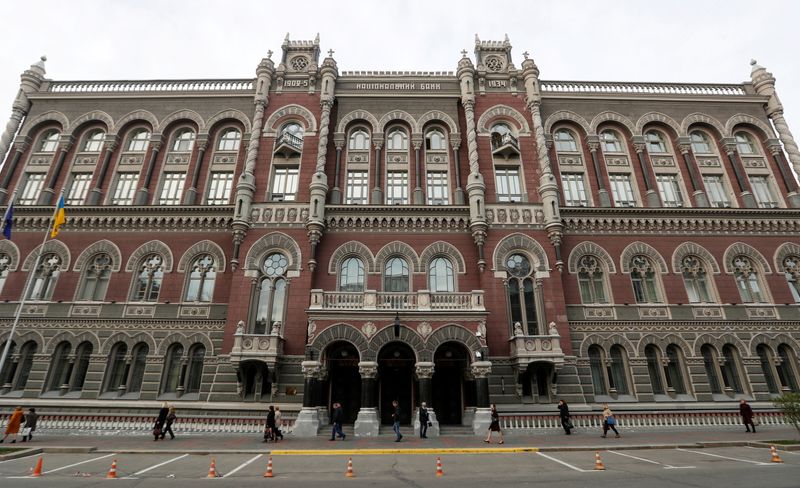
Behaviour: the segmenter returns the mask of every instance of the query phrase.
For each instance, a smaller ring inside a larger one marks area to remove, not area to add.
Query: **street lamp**
[[[393,324],[394,330],[394,336],[395,338],[399,338],[400,334],[400,325],[399,312],[396,312],[396,313]]]

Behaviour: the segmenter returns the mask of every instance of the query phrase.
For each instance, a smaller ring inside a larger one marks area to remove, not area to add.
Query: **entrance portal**
[[[525,371],[521,376],[520,380],[523,388],[523,397],[527,397],[529,401],[536,403],[551,403],[555,402],[554,393],[554,389],[556,378],[555,368],[553,364],[549,362],[534,362],[529,364]]]
[[[334,402],[341,403],[343,412],[343,423],[351,423],[355,422],[361,404],[361,379],[358,367],[359,353],[353,345],[347,342],[336,342],[327,347],[324,354],[324,361],[328,368],[329,378],[326,404],[330,412]]]
[[[413,379],[415,359],[415,355],[413,351],[407,344],[399,342],[392,342],[382,348],[378,356],[378,372],[381,424],[391,424],[393,411],[392,400],[398,400],[401,411],[401,424],[410,424],[412,413],[411,409],[414,404],[414,383]]]
[[[271,394],[271,384],[268,366],[263,362],[255,360],[251,360],[241,362],[237,371],[237,377],[241,391],[242,398],[247,401],[269,401]]]
[[[464,409],[465,389],[464,375],[469,362],[467,349],[463,345],[453,342],[448,342],[438,347],[434,355],[434,373],[432,379],[432,406],[440,424],[460,425],[462,421],[462,414]]]

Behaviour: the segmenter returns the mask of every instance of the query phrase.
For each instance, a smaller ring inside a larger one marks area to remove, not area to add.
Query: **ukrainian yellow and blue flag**
[[[51,238],[55,238],[58,234],[62,225],[66,222],[65,213],[65,207],[64,196],[61,194],[56,211],[54,216],[52,229],[50,235]]]

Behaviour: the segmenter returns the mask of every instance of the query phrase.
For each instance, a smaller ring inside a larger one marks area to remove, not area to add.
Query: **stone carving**
[[[310,344],[313,340],[315,336],[316,330],[316,325],[315,321],[311,320],[308,321],[307,330],[307,337],[308,335],[307,343]]]
[[[519,322],[515,322],[514,325],[514,335],[516,336],[520,336],[524,335],[524,331],[521,323]]]
[[[241,319],[237,324],[235,335],[243,335],[244,333],[245,326],[245,322]]]
[[[718,307],[693,307],[693,318],[723,318],[722,308]]]
[[[584,317],[587,319],[611,319],[615,318],[614,311],[612,307],[592,307],[588,308],[584,308]]]
[[[282,321],[275,321],[272,325],[271,331],[271,335],[276,336],[281,336],[282,325]]]
[[[654,318],[669,318],[669,310],[665,307],[643,307],[639,308],[639,317],[643,319]]]
[[[423,339],[427,339],[428,337],[432,332],[432,326],[427,322],[421,322],[417,325],[416,329],[418,333]]]
[[[419,379],[430,379],[434,372],[434,363],[430,362],[419,362],[415,364],[416,374]]]
[[[358,363],[359,372],[362,378],[374,378],[377,376],[378,366],[376,362],[368,361],[363,361]]]
[[[747,307],[747,314],[748,318],[756,318],[760,319],[767,318],[778,318],[776,310],[772,307]]]
[[[362,327],[362,332],[366,337],[368,339],[372,338],[373,335],[377,332],[377,328],[375,324],[371,321],[367,321],[369,322],[364,323]]]
[[[476,335],[477,337],[485,339],[487,330],[486,327],[486,322],[485,320],[481,320],[477,326],[477,330]]]
[[[559,333],[555,322],[551,321],[548,325],[548,331],[549,335],[554,336],[559,336],[560,334]]]
[[[526,340],[525,343],[525,349],[528,351],[535,351],[536,349],[536,345],[535,341],[531,340]]]

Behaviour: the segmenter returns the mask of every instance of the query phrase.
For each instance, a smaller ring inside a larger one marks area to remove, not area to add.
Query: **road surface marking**
[[[592,472],[595,470],[585,470],[577,467],[558,459],[545,454],[541,452],[537,452],[537,454],[546,458],[550,460],[558,463],[578,472]]]
[[[607,452],[615,454],[621,456],[630,458],[649,463],[660,465],[664,467],[664,469],[688,469],[695,468],[695,466],[674,466],[656,461],[627,454],[611,450],[607,451]]]
[[[144,469],[137,472],[127,477],[122,479],[134,479],[134,477],[152,470],[160,467],[167,464],[189,456],[189,454],[184,454],[174,458],[155,465]]]
[[[711,453],[697,451],[678,448],[676,450],[687,452],[708,456],[730,460],[758,465],[759,466],[769,466],[774,464],[768,463],[755,461],[743,459],[724,456]]]
[[[259,454],[235,468],[231,471],[221,477],[225,478],[232,475],[241,469],[245,467],[261,457],[262,457],[262,454]]]
[[[31,454],[27,454],[27,455],[11,459],[3,460],[5,461],[0,461],[0,464],[9,462],[14,461],[22,460],[27,458],[36,456],[42,454],[40,453],[33,453]]]
[[[116,453],[112,453],[106,455],[76,463],[70,465],[64,466],[43,472],[43,474],[47,474],[59,471],[73,467],[81,465],[95,461],[118,455]]]

